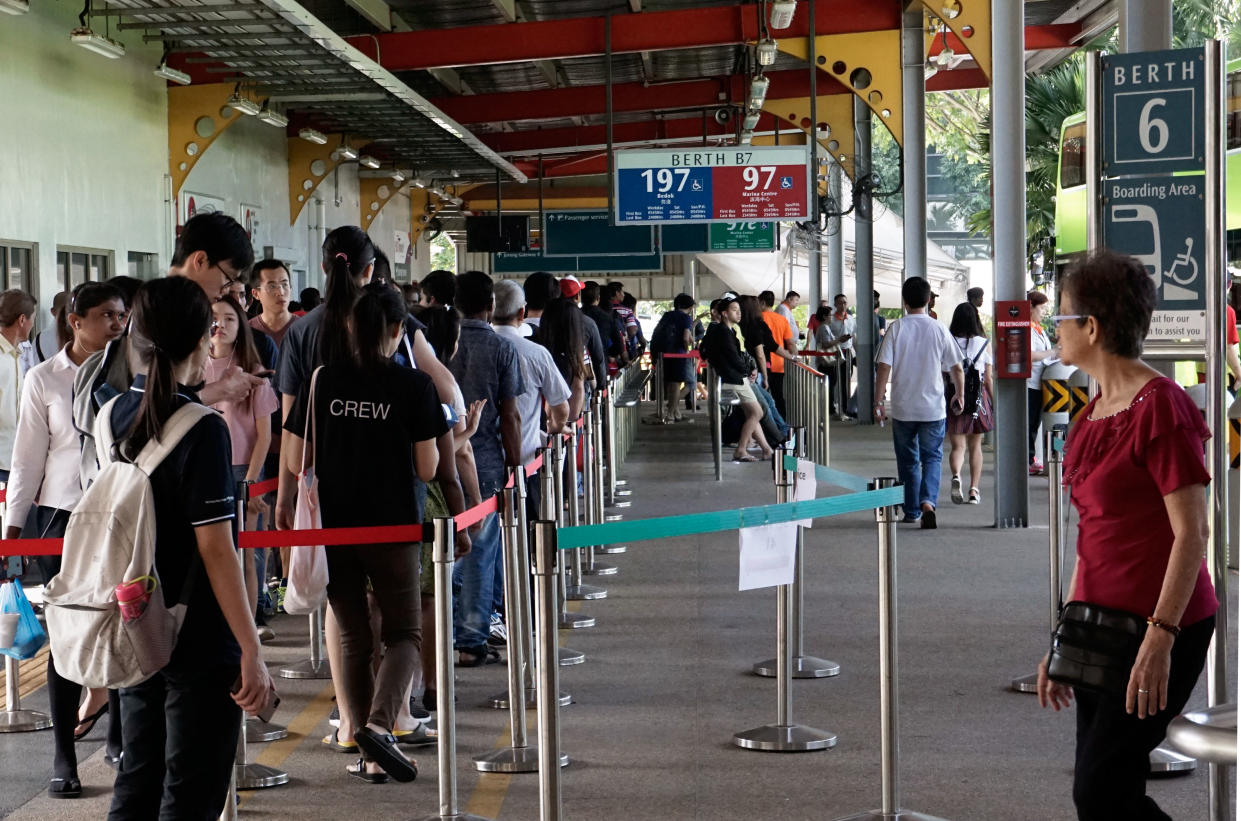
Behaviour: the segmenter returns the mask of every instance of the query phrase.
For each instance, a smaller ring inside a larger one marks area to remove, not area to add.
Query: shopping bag
[[[285,598],[283,605],[285,612],[295,615],[308,615],[318,610],[326,599],[328,571],[324,545],[291,546]],[[322,525],[317,489],[317,483],[312,456],[317,436],[317,424],[315,420],[315,393],[320,367],[312,375],[307,417],[303,440],[303,455],[294,515],[294,528],[299,531],[320,529]]]
[[[33,658],[47,640],[47,636],[22,588],[20,580],[14,578],[11,582],[0,584],[0,614],[17,614],[18,622],[14,638],[9,647],[0,647],[0,652],[19,661]]]

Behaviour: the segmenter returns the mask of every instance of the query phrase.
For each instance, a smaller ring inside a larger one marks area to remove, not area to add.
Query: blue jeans
[[[910,422],[893,419],[893,438],[899,478],[904,487],[904,511],[907,516],[918,518],[921,514],[921,504],[928,503],[936,508],[940,486],[943,443],[946,431],[946,419],[928,422]]]
[[[751,386],[754,392],[765,412],[776,426],[783,437],[787,438],[790,428],[786,421],[779,412],[776,407],[774,399],[768,391],[760,385],[756,383]]]
[[[490,620],[497,594],[496,585],[499,574],[501,533],[498,513],[492,513],[484,518],[479,533],[472,536],[472,550],[458,561],[454,569],[454,581],[460,586],[458,605],[454,610],[454,644],[459,649],[474,649],[485,645],[490,634]]]

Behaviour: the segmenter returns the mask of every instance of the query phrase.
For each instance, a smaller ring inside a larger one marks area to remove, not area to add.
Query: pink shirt
[[[271,414],[280,407],[279,400],[269,382],[265,380],[259,387],[255,388],[247,398],[239,402],[221,402],[210,406],[221,413],[229,431],[232,445],[232,464],[236,466],[248,466],[257,440],[257,422],[271,426]],[[231,358],[209,359],[206,366],[206,383],[210,384],[219,380],[234,363]]]

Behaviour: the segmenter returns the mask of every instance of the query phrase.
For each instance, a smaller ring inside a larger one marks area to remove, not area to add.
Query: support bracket
[[[341,143],[330,138],[327,144],[319,145],[291,136],[288,140],[288,177],[290,225],[295,224],[301,212],[318,186],[342,161],[333,155]],[[348,139],[349,146],[360,151],[367,143],[363,138]]]
[[[819,144],[839,162],[848,176],[852,178],[854,151],[853,112],[853,97],[846,94],[819,95],[817,102],[818,134]],[[764,102],[763,110],[798,129],[808,136],[811,131],[810,108],[810,96],[797,98],[771,99]],[[759,138],[755,138],[755,144],[762,144]]]
[[[173,186],[173,198],[178,198],[185,181],[197,162],[220,135],[243,116],[225,105],[235,86],[231,82],[173,87],[168,88],[168,116],[169,168]]]
[[[369,232],[374,221],[386,205],[392,200],[402,187],[395,184],[390,177],[368,177],[359,179],[359,197],[360,217],[359,226]]]
[[[921,0],[923,4],[931,16],[945,24],[959,39],[964,44],[986,78],[990,81],[992,74],[991,29],[991,9],[990,0]]]

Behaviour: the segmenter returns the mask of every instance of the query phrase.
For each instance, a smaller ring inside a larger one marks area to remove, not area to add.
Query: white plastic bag
[[[293,615],[308,615],[319,609],[326,599],[328,572],[325,547],[321,545],[291,546],[288,579],[283,607],[286,612]],[[304,439],[301,473],[298,477],[298,487],[294,520],[295,530],[316,530],[322,527],[317,488],[317,482],[310,456],[313,452],[316,433],[315,414],[315,388],[320,367],[312,376],[305,431],[309,433]]]

